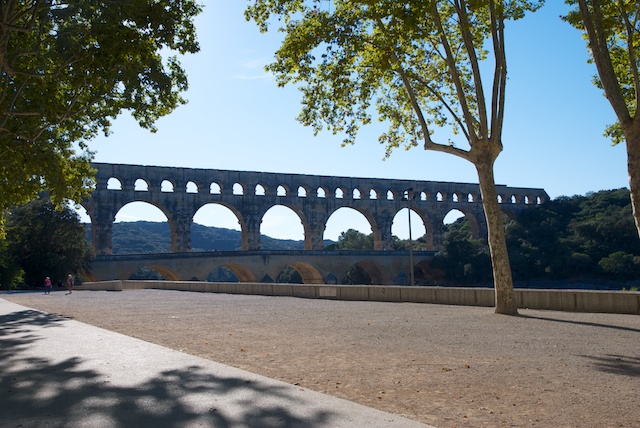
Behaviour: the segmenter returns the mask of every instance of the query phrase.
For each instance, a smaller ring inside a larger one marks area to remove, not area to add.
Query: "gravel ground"
[[[401,303],[339,301],[149,290],[118,292],[77,291],[67,296],[65,292],[1,294],[3,298],[25,306],[60,315],[298,385],[441,427],[640,427],[640,317],[632,315],[572,313],[522,309],[517,317],[497,315],[487,308]]]

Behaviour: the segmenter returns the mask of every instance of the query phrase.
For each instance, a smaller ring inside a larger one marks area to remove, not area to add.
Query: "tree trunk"
[[[498,202],[493,169],[493,160],[474,162],[478,173],[480,189],[488,228],[488,240],[492,264],[495,293],[495,313],[501,314],[514,315],[518,313],[514,295],[512,277],[504,229],[500,207]]]
[[[634,218],[635,223],[638,234],[640,237],[640,126],[640,122],[634,121],[631,125],[625,128],[625,135],[627,155],[627,159],[629,182],[630,194]]]

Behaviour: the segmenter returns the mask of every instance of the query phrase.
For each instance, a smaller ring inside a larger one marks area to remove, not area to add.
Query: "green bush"
[[[621,251],[617,251],[602,259],[597,263],[603,270],[614,277],[614,279],[629,279],[637,277],[640,273],[640,257]]]

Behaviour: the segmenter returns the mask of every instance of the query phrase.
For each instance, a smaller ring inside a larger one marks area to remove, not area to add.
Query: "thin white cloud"
[[[233,79],[238,80],[264,80],[271,79],[274,77],[270,74],[265,72],[261,75],[253,75],[237,74],[232,76]]]
[[[264,70],[265,65],[269,62],[266,58],[257,58],[255,59],[250,59],[243,61],[245,62],[240,63],[240,67],[243,71],[232,76],[235,80],[265,80],[274,78],[272,74]]]
[[[253,69],[258,68],[263,69],[264,67],[269,61],[268,61],[264,59],[253,59],[251,60],[247,60],[242,63],[242,68]]]

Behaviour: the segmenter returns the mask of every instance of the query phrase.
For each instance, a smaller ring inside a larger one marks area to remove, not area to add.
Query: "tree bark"
[[[477,170],[483,206],[486,218],[491,259],[493,272],[495,293],[495,313],[501,314],[514,315],[518,313],[513,290],[513,282],[501,212],[497,197],[493,168],[494,159],[488,160],[477,160],[474,164]]]
[[[631,123],[627,124],[624,129],[626,145],[630,195],[634,219],[638,234],[640,237],[640,121],[635,120]]]

